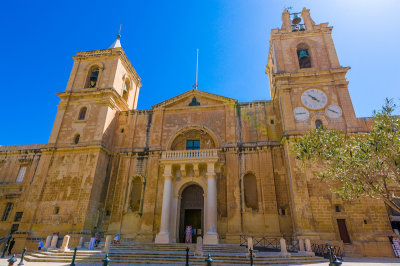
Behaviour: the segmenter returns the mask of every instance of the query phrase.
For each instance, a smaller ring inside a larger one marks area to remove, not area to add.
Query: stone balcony
[[[203,162],[205,163],[210,162],[214,162],[218,161],[218,149],[203,149],[201,150],[180,150],[166,151],[162,152],[161,159],[162,163],[199,163]]]

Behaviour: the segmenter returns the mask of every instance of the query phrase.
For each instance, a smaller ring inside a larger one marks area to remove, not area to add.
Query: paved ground
[[[390,266],[395,265],[400,266],[400,258],[344,258],[343,266]],[[33,266],[62,266],[60,265],[66,266],[71,264],[53,262],[55,263],[32,262],[26,262],[25,260],[24,265]],[[77,266],[101,266],[103,263],[76,263]],[[316,263],[312,264],[303,264],[301,265],[320,266],[326,266],[330,263]],[[6,257],[5,259],[0,259],[0,266],[4,266],[8,265],[7,259],[10,257]],[[20,259],[13,265],[17,266],[20,261]],[[127,265],[129,264],[116,264],[119,266]],[[135,264],[138,265],[140,264]],[[298,265],[300,264],[295,264]]]

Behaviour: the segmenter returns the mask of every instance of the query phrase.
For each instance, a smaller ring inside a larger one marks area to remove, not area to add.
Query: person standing
[[[98,246],[101,241],[101,234],[98,232],[96,232],[95,235],[95,247],[99,247]]]
[[[38,250],[40,251],[41,250],[43,246],[43,243],[40,239],[38,242]]]
[[[95,228],[91,231],[91,235],[89,236],[91,236],[89,244],[89,250],[93,250],[95,245],[95,238],[97,231],[97,227],[93,227]]]
[[[15,238],[13,238],[9,244],[8,251],[8,255],[11,255],[12,250],[15,244]]]

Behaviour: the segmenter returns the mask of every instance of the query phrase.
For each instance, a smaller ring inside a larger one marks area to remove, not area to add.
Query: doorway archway
[[[179,229],[179,242],[185,243],[185,230],[186,226],[191,226],[193,230],[192,235],[192,243],[196,243],[197,236],[203,236],[204,220],[204,191],[199,185],[193,184],[187,187],[182,191],[181,198],[180,210]]]

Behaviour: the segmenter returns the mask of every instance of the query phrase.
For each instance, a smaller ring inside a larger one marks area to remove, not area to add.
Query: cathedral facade
[[[314,128],[339,129],[349,133],[369,131],[372,119],[361,119],[356,117],[350,97],[346,75],[349,68],[340,65],[331,34],[332,28],[327,23],[315,24],[306,8],[300,13],[291,14],[284,10],[282,16],[282,27],[271,31],[270,42],[266,72],[269,76],[271,100],[244,102],[195,89],[154,105],[150,110],[136,110],[141,80],[121,47],[119,39],[108,49],[76,53],[66,90],[57,94],[61,100],[48,144],[0,147],[0,233],[4,236],[13,230],[18,246],[36,247],[35,240],[57,232],[71,236],[71,246],[75,245],[95,227],[108,234],[117,234],[137,242],[174,243],[183,242],[186,227],[191,226],[194,235],[203,237],[205,244],[229,243],[238,245],[242,235],[251,236],[309,238],[315,243],[328,242],[342,246],[348,255],[375,256],[394,256],[389,238],[393,235],[387,207],[382,201],[367,198],[351,202],[344,201],[330,191],[328,185],[313,176],[318,169],[301,169],[290,149],[290,140]],[[298,23],[297,18],[301,18],[303,23]]]

